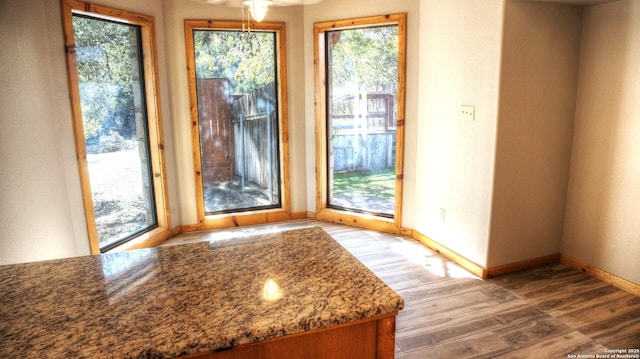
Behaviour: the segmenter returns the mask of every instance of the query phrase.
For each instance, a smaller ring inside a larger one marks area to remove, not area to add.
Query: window
[[[154,21],[152,17],[75,1],[64,1],[63,16],[69,78],[76,144],[88,232],[92,253],[104,252],[127,243],[127,247],[145,246],[166,239],[170,236],[162,148],[162,135],[155,69]]]
[[[192,131],[193,147],[200,150],[194,155],[194,166],[196,171],[197,207],[200,229],[242,224],[238,220],[250,223],[269,222],[268,216],[289,216],[287,165],[287,148],[286,97],[284,55],[285,26],[280,23],[254,23],[250,31],[243,31],[241,22],[185,20],[185,30],[193,126]]]
[[[316,103],[316,159],[317,217],[321,219],[362,224],[366,222],[378,229],[395,231],[400,227],[402,187],[404,126],[406,13],[393,15],[326,22],[314,24]]]

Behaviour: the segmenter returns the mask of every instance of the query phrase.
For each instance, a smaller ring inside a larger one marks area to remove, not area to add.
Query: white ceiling
[[[564,4],[575,5],[586,6],[606,3],[618,1],[619,0],[527,0],[530,1],[546,2]]]
[[[309,5],[318,3],[324,0],[271,0],[274,2],[273,6],[283,6],[304,5]],[[229,7],[241,7],[243,0],[190,0],[196,2],[212,4],[221,4],[225,5]]]
[[[583,6],[588,6],[618,1],[620,0],[526,0],[529,1],[546,2],[553,3],[574,5]],[[322,2],[324,0],[271,0],[274,1],[274,6],[308,5],[315,4]],[[231,7],[241,7],[244,0],[190,0],[196,2],[214,4],[222,4]]]

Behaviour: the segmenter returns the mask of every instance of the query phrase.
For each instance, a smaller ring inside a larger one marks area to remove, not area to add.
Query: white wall
[[[60,7],[59,0],[2,0],[0,4],[0,75],[2,82],[0,98],[0,264],[23,262],[90,254],[78,172],[69,96]],[[123,0],[100,0],[95,2],[155,16],[158,40],[162,44],[162,10],[160,0],[153,0],[132,2]],[[164,52],[161,46],[159,52],[162,113],[169,114],[169,101],[164,64]],[[171,216],[176,219],[175,184],[172,175],[175,171],[171,152],[167,154],[167,166]],[[165,117],[165,147],[171,148],[171,121]]]
[[[2,84],[0,103],[0,264],[4,264],[89,254],[89,249],[84,219],[71,121],[60,12],[58,1],[0,1],[0,77]]]
[[[640,144],[638,138],[640,123],[637,107],[640,101],[640,1],[631,0],[590,7],[585,10],[584,16],[582,53],[568,195],[562,246],[562,253],[615,274],[635,283],[640,283],[640,271],[638,267],[640,252]]]
[[[497,117],[502,32],[503,2],[499,0],[427,0],[420,3],[419,90],[418,124],[417,129],[416,188],[412,195],[416,200],[414,229],[480,265],[485,267],[488,247]],[[460,105],[475,105],[475,122],[465,122],[459,118]],[[440,214],[440,208],[445,209],[445,219],[443,224]]]
[[[500,96],[491,223],[487,267],[493,267],[560,253],[575,108],[581,38],[582,7],[536,2],[508,1],[505,7],[500,85]]]

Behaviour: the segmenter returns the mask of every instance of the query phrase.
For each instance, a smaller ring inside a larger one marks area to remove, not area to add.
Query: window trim
[[[404,138],[406,81],[406,55],[407,13],[402,13],[347,19],[314,23],[314,89],[315,137],[316,193],[316,219],[341,223],[388,232],[397,233],[401,232],[404,155]],[[397,105],[396,158],[395,181],[395,201],[393,218],[387,218],[364,213],[336,209],[328,206],[327,161],[327,129],[326,68],[327,62],[325,45],[326,34],[331,31],[346,29],[354,29],[386,25],[398,25],[398,82]]]
[[[286,57],[286,24],[282,22],[256,22],[251,24],[251,31],[258,31],[262,30],[275,32],[276,38],[276,66],[278,102],[281,179],[281,206],[277,208],[249,211],[214,214],[207,215],[205,211],[204,194],[202,180],[202,166],[199,149],[200,147],[195,66],[193,35],[193,30],[243,30],[243,21],[209,20],[194,20],[186,19],[184,23],[186,57],[190,104],[191,132],[192,137],[194,172],[196,195],[197,224],[195,230],[202,230],[277,222],[292,219],[290,195],[288,125],[288,119]]]
[[[166,180],[164,147],[157,68],[157,49],[155,33],[155,22],[154,17],[76,0],[62,0],[62,14],[68,78],[74,133],[85,216],[91,254],[101,253],[98,237],[89,174],[81,108],[73,25],[72,20],[75,13],[95,18],[139,26],[141,34],[142,59],[144,75],[145,99],[146,103],[151,165],[158,226],[108,251],[116,251],[154,246],[169,238],[172,234]]]

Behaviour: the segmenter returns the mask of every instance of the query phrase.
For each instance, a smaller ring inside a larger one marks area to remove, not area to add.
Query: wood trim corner
[[[304,211],[305,212],[295,212],[291,213],[291,218],[295,220],[298,219],[302,219],[309,218],[308,216],[308,212]]]
[[[561,253],[557,253],[551,255],[539,257],[517,262],[499,266],[493,267],[487,269],[487,277],[490,278],[515,272],[536,267],[548,264],[556,263],[560,262]]]
[[[596,267],[564,254],[560,254],[560,262],[585,273],[597,279],[612,285],[637,296],[640,296],[640,285],[620,277],[604,270]]]
[[[462,256],[428,237],[414,230],[411,235],[412,238],[417,240],[431,249],[441,254],[474,275],[484,279],[488,278],[488,273],[487,269]]]
[[[124,243],[105,252],[106,253],[119,252],[137,249],[147,248],[159,246],[172,237],[172,230],[163,227],[159,227],[136,237],[136,238]]]
[[[184,232],[183,226],[178,226],[171,228],[171,237],[174,237]]]

